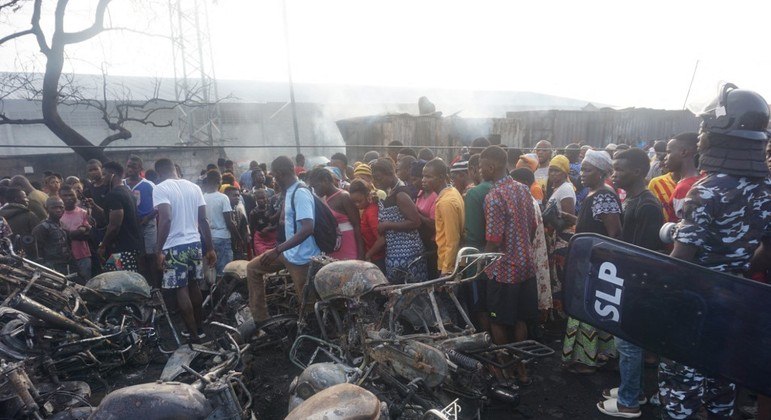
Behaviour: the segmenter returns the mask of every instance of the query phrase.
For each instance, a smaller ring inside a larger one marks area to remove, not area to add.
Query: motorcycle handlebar
[[[475,273],[470,277],[459,279],[456,283],[464,283],[475,279],[490,265],[501,258],[504,254],[495,252],[481,252],[477,249],[472,247],[463,247],[458,251],[453,272],[447,275],[434,279],[421,282],[402,285],[391,285],[382,287],[381,290],[396,293],[448,282],[467,271],[470,267],[477,266]],[[477,267],[484,263],[484,267]]]

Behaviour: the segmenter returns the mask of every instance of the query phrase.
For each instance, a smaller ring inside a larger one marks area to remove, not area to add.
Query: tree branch
[[[4,3],[0,3],[0,10],[4,9],[5,8],[9,8],[9,7],[13,9],[13,11],[17,11],[21,6],[21,3],[25,2],[27,0],[10,0]]]
[[[104,29],[103,23],[106,10],[111,0],[99,0],[96,9],[94,23],[89,28],[76,32],[68,33],[62,32],[61,40],[63,44],[70,44],[82,42],[92,38],[102,32]],[[59,0],[66,2],[66,0]]]
[[[155,37],[167,39],[167,40],[172,39],[170,36],[162,34],[154,33],[147,32],[131,28],[125,27],[107,27],[102,29],[104,32],[111,31],[116,31],[127,32],[146,36],[151,37]]]
[[[49,53],[50,49],[45,38],[45,36],[40,25],[41,14],[42,4],[42,0],[35,0],[33,14],[31,20],[31,29],[35,35],[37,42],[42,53],[47,55]]]
[[[103,147],[103,148],[107,146],[113,142],[119,140],[126,140],[132,138],[132,133],[128,130],[121,126],[117,126],[118,133],[113,134],[107,137],[100,142],[99,147]]]
[[[44,124],[45,120],[41,118],[39,119],[13,119],[9,118],[4,114],[0,114],[0,125],[7,125],[11,124],[16,125],[25,125],[40,124]]]
[[[26,30],[14,33],[2,38],[0,38],[0,45],[4,44],[4,43],[16,38],[35,33],[32,29],[27,29],[29,30]]]

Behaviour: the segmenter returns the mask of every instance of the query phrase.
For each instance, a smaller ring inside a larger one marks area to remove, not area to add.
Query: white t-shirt
[[[165,243],[161,249],[165,250],[177,246],[193,243],[200,242],[200,236],[198,230],[198,207],[206,205],[202,192],[196,184],[183,179],[167,179],[156,186],[153,190],[153,203],[156,208],[161,204],[169,204],[171,208],[171,221],[169,234]]]
[[[544,184],[547,179],[548,179],[549,172],[549,166],[545,167],[538,167],[534,173],[535,180],[540,184]]]
[[[551,196],[549,198],[548,202],[556,202],[557,206],[560,207],[562,200],[566,198],[571,199],[571,200],[575,206],[576,197],[573,185],[570,181],[566,181],[553,191]]]
[[[223,212],[233,212],[229,199],[226,195],[219,192],[212,192],[210,193],[205,193],[203,196],[206,203],[206,210],[207,218],[210,224],[212,238],[225,239],[230,239],[231,235],[227,227]]]

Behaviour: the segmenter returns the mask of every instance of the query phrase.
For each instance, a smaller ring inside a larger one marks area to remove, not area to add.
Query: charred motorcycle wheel
[[[282,314],[267,319],[254,325],[256,329],[255,337],[252,343],[252,348],[257,349],[275,346],[281,347],[283,350],[288,351],[295,338],[297,331],[297,326],[298,316],[291,314]],[[241,326],[246,326],[246,323]]]
[[[97,314],[96,319],[98,323],[103,325],[108,324],[117,325],[121,325],[124,316],[129,319],[137,323],[142,323],[143,319],[143,315],[141,309],[136,304],[130,303],[111,303],[102,308]]]

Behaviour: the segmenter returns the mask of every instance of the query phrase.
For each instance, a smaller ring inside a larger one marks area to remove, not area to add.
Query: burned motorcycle
[[[178,366],[196,380],[190,383],[159,381],[122,388],[108,394],[96,408],[72,410],[68,413],[63,413],[55,417],[56,420],[71,420],[78,419],[101,420],[141,416],[146,420],[177,418],[218,420],[223,419],[254,419],[251,409],[251,395],[241,379],[240,367],[242,354],[249,349],[249,345],[239,346],[236,342],[231,327],[213,322],[212,326],[223,328],[222,341],[230,344],[227,348],[219,349],[216,359],[218,363],[206,371],[199,373],[183,362]]]
[[[14,362],[10,363],[0,359],[0,412],[7,418],[21,418],[41,419],[63,410],[75,407],[85,407],[89,405],[87,401],[90,395],[90,387],[85,382],[75,381],[35,383],[27,373],[24,362]]]
[[[290,384],[290,411],[320,391],[338,383],[353,383],[362,386],[387,403],[393,418],[420,418],[431,410],[440,411],[457,399],[465,417],[475,417],[494,400],[515,406],[519,400],[518,387],[499,380],[491,373],[511,368],[514,364],[553,354],[553,349],[532,341],[503,345],[492,345],[488,333],[478,333],[455,294],[456,289],[462,284],[473,281],[489,265],[500,258],[500,254],[480,253],[472,248],[464,248],[459,251],[455,271],[450,275],[432,280],[408,284],[390,284],[376,266],[362,261],[342,261],[330,263],[319,270],[312,282],[320,300],[314,306],[316,321],[321,330],[320,336],[299,335],[290,353],[290,360],[305,371]],[[308,362],[300,358],[313,347]]]
[[[28,368],[34,373],[40,372],[56,381],[60,378],[81,378],[94,377],[131,362],[145,364],[154,351],[171,352],[162,348],[157,333],[160,318],[166,317],[171,335],[179,342],[159,293],[154,294],[140,275],[126,272],[107,273],[94,278],[85,287],[74,283],[71,278],[14,254],[9,244],[4,242],[4,251],[0,256],[0,294],[4,299],[0,311],[0,356],[12,360],[26,360]],[[89,312],[89,306],[98,310]]]

